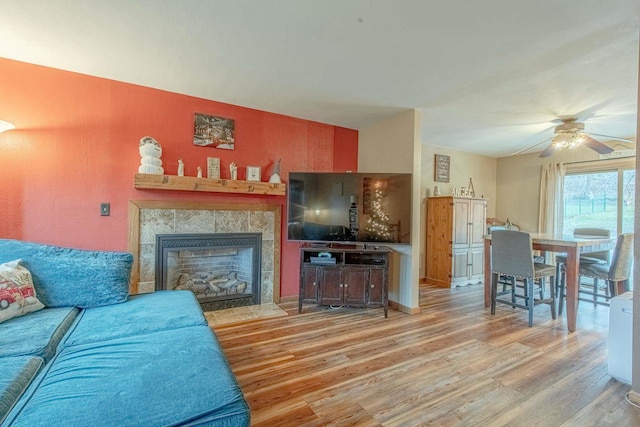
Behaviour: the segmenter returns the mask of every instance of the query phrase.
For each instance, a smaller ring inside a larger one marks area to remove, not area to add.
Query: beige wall
[[[488,199],[487,206],[487,216],[495,216],[496,196],[496,177],[497,159],[485,156],[457,151],[444,147],[423,144],[421,160],[422,164],[421,189],[421,207],[420,278],[425,276],[425,243],[426,231],[424,227],[426,219],[425,198],[433,195],[434,185],[438,185],[442,195],[450,195],[454,187],[468,187],[470,177],[472,180],[476,196]],[[450,156],[450,183],[434,182],[434,154]]]
[[[476,197],[482,197],[487,199],[487,216],[494,216],[496,200],[496,177],[497,159],[485,156],[457,151],[444,147],[429,145],[423,145],[422,156],[422,197],[428,197],[433,195],[434,185],[438,185],[442,195],[450,195],[453,189],[459,187],[468,187],[470,179],[472,179]],[[434,182],[434,154],[450,156],[450,183]]]
[[[582,147],[575,150],[558,151],[548,158],[539,158],[539,153],[535,153],[501,158],[497,160],[495,217],[505,220],[507,217],[511,222],[520,226],[523,231],[538,232],[538,216],[540,192],[540,177],[542,165],[546,163],[567,163],[597,160],[599,155],[594,151],[586,147]],[[621,143],[611,143],[610,145],[616,149],[629,147]]]
[[[420,218],[421,140],[422,117],[420,110],[409,110],[394,117],[375,124],[365,129],[359,131],[358,164],[358,172],[396,172],[413,173],[413,181],[412,196],[413,200],[411,217],[412,223],[412,237],[410,245],[389,245],[395,252],[398,265],[392,270],[389,294],[390,300],[398,303],[401,310],[408,312],[419,312],[419,271],[420,234],[421,225]]]

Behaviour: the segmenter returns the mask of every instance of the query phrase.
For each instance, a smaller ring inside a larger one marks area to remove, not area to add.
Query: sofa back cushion
[[[129,289],[129,280],[133,258],[131,254],[119,252],[89,251],[0,238],[0,263],[18,259],[31,273],[39,300],[47,307],[65,307],[72,306],[86,308],[120,303],[127,300]]]

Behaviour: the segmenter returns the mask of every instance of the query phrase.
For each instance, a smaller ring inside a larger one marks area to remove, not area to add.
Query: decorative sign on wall
[[[435,154],[434,169],[434,181],[439,182],[443,182],[448,183],[450,180],[450,156]]]
[[[203,146],[211,146],[222,149],[234,150],[235,141],[234,128],[235,124],[234,120],[226,118],[207,115],[196,112],[194,120],[194,145]]]

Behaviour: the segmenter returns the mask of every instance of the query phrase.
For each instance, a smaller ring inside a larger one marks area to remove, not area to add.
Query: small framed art
[[[450,180],[450,156],[444,155],[435,154],[434,169],[434,181],[448,183]]]
[[[220,159],[218,158],[211,157],[207,157],[207,178],[214,179],[220,179]]]
[[[246,171],[246,180],[249,181],[261,181],[261,167],[257,166],[247,166]]]

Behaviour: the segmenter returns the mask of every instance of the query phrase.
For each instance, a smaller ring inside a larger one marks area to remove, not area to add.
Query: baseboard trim
[[[294,296],[292,296],[280,297],[280,299],[279,303],[297,303],[298,301],[298,296],[296,295]]]
[[[407,314],[414,315],[420,313],[420,307],[413,308],[405,306],[393,301],[389,301],[389,306],[393,309]]]

